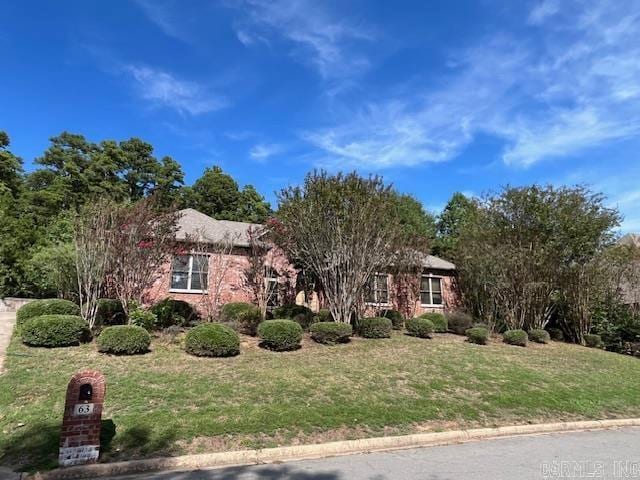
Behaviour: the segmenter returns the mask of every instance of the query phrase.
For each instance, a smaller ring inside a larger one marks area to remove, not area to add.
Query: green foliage
[[[432,321],[426,318],[422,317],[415,317],[417,318],[407,319],[405,323],[406,329],[409,335],[422,338],[431,338],[431,335],[434,331],[434,325]]]
[[[62,315],[70,315],[75,316],[80,315],[80,309],[78,305],[68,300],[58,299],[44,299],[42,300],[34,300],[20,307],[16,314],[16,323],[19,327],[27,320],[34,317],[45,315],[53,315],[57,314]]]
[[[392,321],[392,325],[394,330],[401,330],[404,326],[404,319],[402,315],[399,311],[391,309],[384,309],[378,312],[378,316],[381,317],[390,319]]]
[[[528,339],[533,342],[538,343],[545,344],[549,343],[551,339],[550,334],[546,330],[540,329],[533,329],[528,332]]]
[[[564,341],[564,334],[562,330],[558,328],[549,328],[548,331],[551,339],[555,341]]]
[[[232,302],[222,306],[220,314],[220,319],[222,323],[226,323],[239,332],[248,335],[256,336],[258,326],[262,320],[262,316],[259,308],[251,304],[243,302]]]
[[[602,348],[603,344],[601,336],[597,334],[585,334],[584,337],[584,342],[587,347],[594,348]]]
[[[334,322],[333,318],[330,311],[327,309],[321,309],[317,312],[315,322]]]
[[[422,203],[411,195],[395,193],[396,210],[400,225],[399,226],[403,235],[405,243],[417,247],[426,247],[432,242],[436,235],[436,222],[433,215],[425,211]]]
[[[607,297],[598,303],[593,310],[592,321],[592,332],[601,336],[604,348],[610,351],[621,352],[625,349],[624,345],[628,342],[636,342],[640,340],[640,314],[632,309],[629,305],[625,305],[618,296],[612,296]]]
[[[224,325],[217,323],[207,323],[196,326],[187,333],[185,340],[185,348],[188,353],[198,356],[222,357],[234,356],[240,354],[240,340],[238,334],[232,329]]]
[[[420,315],[421,318],[425,318],[429,320],[433,323],[434,327],[434,332],[439,333],[446,333],[448,330],[448,323],[447,319],[444,314],[436,312],[428,312]]]
[[[262,340],[262,345],[266,348],[276,351],[287,351],[299,348],[303,333],[302,327],[295,321],[284,319],[265,320],[260,324],[257,331],[258,335]]]
[[[503,342],[512,345],[525,347],[527,344],[528,337],[527,333],[523,330],[519,329],[514,329],[512,330],[508,330],[503,333]]]
[[[89,334],[86,322],[79,316],[75,315],[53,314],[49,314],[28,318],[21,326],[20,332],[23,343],[31,346],[55,348],[76,345],[89,338]]]
[[[146,329],[135,325],[118,325],[105,328],[100,334],[96,341],[99,352],[117,355],[130,355],[146,353],[149,349],[151,339],[150,335]]]
[[[49,242],[43,239],[43,244],[35,246],[28,252],[28,256],[23,260],[24,280],[24,289],[36,294],[71,296],[77,293],[77,275],[75,265],[75,250],[71,241]]]
[[[454,252],[456,248],[458,240],[465,225],[472,221],[476,212],[478,207],[475,202],[467,197],[463,193],[455,192],[437,219],[437,236],[432,253],[447,258],[452,258]]]
[[[282,318],[291,319],[300,324],[303,329],[307,329],[312,324],[314,317],[312,310],[305,306],[294,304],[288,304],[277,307],[272,311],[275,318]]]
[[[152,306],[151,310],[156,316],[156,327],[162,329],[173,326],[183,326],[192,324],[199,319],[199,314],[189,302],[170,298],[166,298]]]
[[[488,341],[489,337],[489,329],[482,327],[474,327],[467,329],[465,333],[469,342],[480,345],[486,345]]]
[[[129,313],[129,322],[131,325],[140,327],[148,331],[152,331],[156,328],[157,318],[155,314],[150,310],[145,309],[139,306],[135,306]]]
[[[460,335],[465,335],[466,330],[472,327],[473,322],[473,318],[469,315],[463,312],[452,312],[447,315],[448,330],[453,333]]]
[[[361,337],[366,338],[390,338],[392,330],[392,322],[390,319],[381,317],[366,317],[359,320],[358,325],[358,332]]]
[[[311,337],[314,341],[324,344],[333,345],[339,343],[346,343],[349,341],[352,334],[352,327],[350,324],[331,322],[319,322],[313,324],[310,329]]]
[[[98,325],[110,326],[111,325],[118,325],[126,323],[126,314],[120,301],[116,299],[111,299],[103,298],[98,300],[97,307],[96,321]]]
[[[23,172],[22,163],[22,159],[16,156],[8,149],[10,142],[8,134],[4,131],[0,131],[0,194],[8,193],[15,198],[19,193],[22,187],[23,180],[22,176]]]

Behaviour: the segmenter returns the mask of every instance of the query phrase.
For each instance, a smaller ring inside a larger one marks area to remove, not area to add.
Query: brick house
[[[145,301],[151,304],[168,297],[189,302],[203,314],[210,312],[213,300],[220,305],[231,302],[244,302],[255,303],[254,293],[246,280],[246,273],[250,263],[250,232],[259,230],[261,225],[215,219],[193,209],[186,209],[179,212],[176,238],[182,247],[160,271],[153,286],[147,293]],[[410,292],[400,292],[392,274],[377,273],[371,281],[364,300],[364,313],[370,315],[381,309],[392,308],[414,315],[430,311],[446,311],[457,307],[458,297],[455,282],[455,265],[432,255],[424,257],[424,267]],[[305,305],[316,311],[323,306],[322,297],[314,292],[308,297],[298,285],[299,272],[278,248],[272,248],[267,257],[271,274],[265,277],[266,287],[275,294],[270,297],[270,306],[290,302]]]

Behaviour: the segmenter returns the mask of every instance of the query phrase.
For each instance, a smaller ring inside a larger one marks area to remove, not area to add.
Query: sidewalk
[[[15,312],[0,312],[0,375],[5,371],[3,367],[6,354],[6,350],[10,342],[15,322],[16,316]]]

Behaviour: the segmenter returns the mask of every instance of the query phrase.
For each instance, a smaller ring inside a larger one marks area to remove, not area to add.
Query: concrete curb
[[[78,466],[53,470],[48,472],[31,474],[22,474],[21,480],[65,480],[111,476],[168,470],[188,470],[253,465],[298,460],[305,460],[344,455],[453,444],[477,440],[513,436],[603,429],[621,427],[640,426],[640,418],[569,422],[528,425],[522,425],[406,435],[331,442],[327,443],[306,445],[202,454]]]

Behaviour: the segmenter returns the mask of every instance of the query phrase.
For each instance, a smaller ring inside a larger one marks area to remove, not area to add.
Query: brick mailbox
[[[68,384],[59,450],[59,466],[68,466],[95,463],[99,457],[101,420],[105,391],[105,382],[103,374],[97,371],[88,370],[75,373]]]

